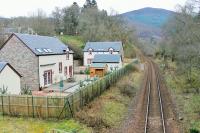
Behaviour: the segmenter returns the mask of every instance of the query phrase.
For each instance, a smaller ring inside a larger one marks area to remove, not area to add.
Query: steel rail
[[[150,74],[149,71],[151,71],[149,67],[148,66],[148,71],[147,80],[148,94],[147,105],[146,110],[145,123],[145,128],[144,133],[147,133],[148,125],[148,124],[149,118],[148,120],[149,115],[150,101],[151,87],[150,77],[149,74]]]
[[[148,125],[149,109],[150,105],[150,98],[151,88],[151,84],[149,81],[148,86],[148,94],[147,107],[146,112],[145,125],[145,131],[143,132],[147,133]]]
[[[166,133],[165,121],[164,118],[163,103],[160,89],[160,85],[159,74],[157,71],[156,76],[157,87],[159,98],[160,112],[162,124],[163,133]],[[149,116],[150,109],[149,111],[150,107],[150,100],[151,88],[151,84],[150,79],[148,74],[148,80],[147,78],[148,86],[148,93],[147,106],[146,110],[145,123],[145,128],[144,133],[148,133],[148,125],[149,119],[148,120]],[[151,64],[150,67],[152,67]],[[152,63],[151,61],[150,64]],[[149,75],[149,72],[148,73]]]
[[[159,98],[160,107],[161,117],[162,121],[163,133],[166,133],[166,129],[165,125],[164,114],[163,106],[163,102],[160,89],[160,84],[159,73],[157,73],[157,86]]]

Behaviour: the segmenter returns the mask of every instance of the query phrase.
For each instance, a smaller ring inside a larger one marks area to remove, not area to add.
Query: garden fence
[[[86,86],[79,89],[73,93],[68,96],[62,97],[49,96],[43,97],[34,96],[6,95],[0,95],[0,111],[3,115],[18,116],[30,117],[45,118],[49,119],[50,118],[56,118],[60,119],[65,118],[69,118],[73,117],[74,113],[80,110],[81,109],[95,98],[99,96],[112,85],[116,83],[118,79],[119,79],[124,75],[130,71],[133,64],[132,63],[128,65],[127,65],[121,69],[118,70],[113,72],[98,80],[97,80],[90,84]]]

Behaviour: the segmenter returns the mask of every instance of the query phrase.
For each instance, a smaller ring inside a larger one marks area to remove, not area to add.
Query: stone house
[[[21,82],[21,86],[24,87],[25,85],[29,87],[33,90],[38,90],[41,88],[47,87],[62,80],[65,80],[73,76],[73,51],[69,49],[67,45],[63,44],[60,40],[55,37],[42,36],[36,35],[23,34],[13,33],[4,44],[0,48],[0,59],[9,63],[22,75]]]
[[[116,55],[116,54],[121,56],[122,61],[123,61],[124,55],[123,46],[122,42],[87,42],[83,51],[84,53],[84,66],[86,66],[86,67],[91,65],[95,56],[95,55],[100,54],[111,54]]]

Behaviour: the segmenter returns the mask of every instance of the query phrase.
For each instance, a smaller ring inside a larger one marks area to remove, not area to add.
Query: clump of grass
[[[128,77],[125,77],[121,80],[123,81],[118,83],[117,82],[116,87],[119,88],[120,92],[124,95],[130,97],[131,97],[135,96],[136,92],[136,90],[133,84],[134,80],[135,79],[131,76],[126,76]],[[133,66],[132,70],[134,68],[135,69]]]
[[[75,116],[77,120],[96,130],[100,130],[102,128],[106,128],[110,127],[104,120],[102,116],[99,112],[98,110],[102,110],[100,109],[104,108],[102,103],[100,102],[102,101],[97,101],[94,103],[99,105],[97,106],[96,106],[93,104],[89,104],[88,106],[84,107],[85,108],[81,111],[77,113],[76,114]]]

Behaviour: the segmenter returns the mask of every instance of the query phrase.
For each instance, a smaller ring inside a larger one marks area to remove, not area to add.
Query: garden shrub
[[[2,88],[0,88],[0,94],[7,94],[8,87],[5,87],[4,84]]]
[[[191,130],[190,128],[190,133],[200,133],[200,131],[196,129],[192,128]]]
[[[136,91],[132,83],[133,81],[130,80],[132,79],[126,78],[123,80],[121,81],[123,82],[118,83],[117,86],[122,94],[127,96],[131,97],[135,96]]]
[[[22,89],[21,87],[21,93],[19,94],[24,95],[32,95],[32,92],[29,86],[25,85]]]

